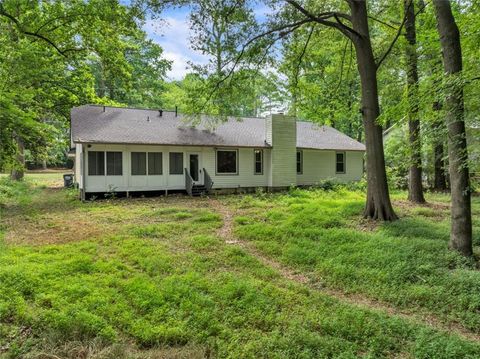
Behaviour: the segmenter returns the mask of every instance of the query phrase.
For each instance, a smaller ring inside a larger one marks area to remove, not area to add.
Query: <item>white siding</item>
[[[216,174],[216,148],[210,147],[186,146],[121,145],[85,145],[77,144],[76,151],[75,171],[80,187],[85,188],[85,192],[105,192],[111,190],[122,192],[127,191],[170,190],[180,190],[185,188],[185,174],[169,175],[169,152],[183,152],[183,168],[189,168],[189,153],[195,153],[199,155],[199,169],[205,168],[214,182],[213,189],[249,187],[284,187],[292,185],[314,185],[323,179],[335,179],[342,182],[355,181],[361,179],[363,172],[363,151],[346,151],[345,173],[336,173],[336,151],[303,149],[303,174],[296,174],[296,123],[294,118],[281,115],[273,115],[266,120],[266,136],[267,142],[273,148],[263,148],[263,173],[258,175],[254,174],[254,148],[227,148],[237,150],[238,174]],[[88,151],[121,151],[123,162],[123,176],[88,176]],[[162,152],[163,175],[131,175],[131,152]],[[84,167],[85,178],[82,178],[81,167]],[[199,177],[201,183],[203,175],[203,169]]]
[[[79,190],[83,188],[82,167],[83,162],[82,155],[83,157],[82,148],[82,144],[79,144],[75,146],[75,155],[74,168],[74,172],[75,180],[79,187]]]
[[[88,155],[86,155],[85,172],[86,176],[85,180],[86,192],[104,192],[110,189],[121,192],[126,191],[166,190],[177,190],[185,188],[185,175],[169,175],[169,152],[183,152],[183,167],[188,169],[188,153],[199,153],[200,169],[205,168],[214,182],[214,188],[264,187],[268,185],[268,174],[270,170],[270,149],[264,148],[264,170],[262,175],[254,175],[254,148],[239,148],[237,158],[239,172],[235,175],[216,174],[216,150],[212,147],[168,146],[122,145],[96,145],[84,146],[85,151],[121,151],[123,155],[123,176],[88,176]],[[131,175],[131,152],[162,152],[163,175],[145,176]],[[199,177],[203,180],[203,170]]]
[[[345,151],[346,156],[345,173],[336,173],[336,151],[303,149],[303,173],[297,175],[297,185],[314,185],[323,179],[334,179],[341,182],[347,182],[360,180],[363,174],[363,161],[364,153],[361,151]]]

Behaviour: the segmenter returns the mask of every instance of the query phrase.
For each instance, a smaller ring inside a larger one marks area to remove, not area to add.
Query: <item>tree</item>
[[[163,58],[163,49],[158,45],[147,39],[144,31],[138,28],[127,36],[123,36],[118,48],[120,59],[112,62],[108,52],[106,57],[93,54],[89,57],[88,62],[95,77],[95,87],[97,96],[130,106],[137,107],[159,108],[164,107],[160,99],[165,88],[165,78],[167,70],[171,68],[171,62]]]
[[[364,216],[368,218],[388,221],[397,219],[390,201],[385,165],[385,161],[383,145],[382,128],[377,122],[380,112],[377,82],[377,70],[391,50],[395,41],[399,37],[400,28],[394,40],[385,53],[376,61],[374,55],[369,31],[368,14],[365,1],[347,0],[350,13],[335,11],[316,12],[307,8],[294,0],[285,0],[300,16],[295,21],[281,26],[275,30],[281,34],[286,31],[291,31],[305,24],[319,24],[337,29],[352,42],[356,52],[357,65],[361,86],[361,111],[365,133],[367,164],[367,197]],[[345,25],[347,21],[352,25]]]
[[[55,1],[20,1],[6,0],[0,2],[0,170],[11,170],[13,179],[21,179],[25,165],[24,160],[24,149],[34,159],[46,158],[52,146],[63,146],[67,143],[68,133],[68,124],[71,107],[85,103],[92,103],[106,101],[97,97],[94,90],[95,83],[91,65],[91,58],[101,58],[103,62],[120,71],[134,71],[137,60],[127,61],[129,53],[124,51],[124,40],[139,34],[142,15],[136,8],[124,6],[118,1],[89,0]],[[148,77],[152,73],[145,73],[143,77]]]
[[[289,103],[289,113],[297,118],[331,126],[336,128],[359,141],[363,141],[363,129],[361,117],[358,111],[360,104],[360,84],[357,72],[355,70],[355,56],[352,43],[333,28],[306,26],[296,31],[291,37],[284,40],[282,44],[282,61],[278,69],[288,78],[287,87],[291,99]]]
[[[434,170],[434,176],[433,189],[436,191],[447,191],[447,185],[445,173],[445,161],[444,140],[443,136],[439,136],[442,132],[443,134],[445,125],[440,118],[434,120],[433,124],[432,124],[435,137],[433,140]],[[432,106],[435,114],[440,113],[441,108],[441,104],[439,101],[435,101]],[[441,117],[438,114],[437,117]]]
[[[219,77],[222,76],[229,66],[235,59],[236,52],[239,45],[248,40],[251,35],[255,33],[256,27],[252,9],[248,7],[247,1],[243,0],[239,1],[235,0],[204,0],[191,3],[193,7],[190,17],[190,24],[193,34],[191,40],[192,48],[200,52],[205,55],[209,56],[210,60],[206,66],[195,66],[198,72],[209,72],[214,74]]]
[[[414,2],[409,0],[404,0],[405,22],[405,36],[407,41],[406,50],[407,72],[408,114],[410,153],[409,182],[408,191],[408,198],[411,202],[420,203],[426,202],[423,195],[422,176],[421,151],[420,122],[418,117],[419,115],[418,69],[417,66],[418,58],[416,45],[416,19]]]
[[[464,116],[463,84],[462,73],[462,56],[459,30],[452,12],[450,1],[444,0],[433,0],[437,22],[437,28],[440,38],[445,76],[444,90],[445,94],[445,102],[444,106],[445,118],[448,134],[449,171],[451,192],[451,229],[449,247],[466,256],[473,255],[472,240],[471,191],[469,180],[468,157]]]
[[[191,47],[209,58],[209,62],[205,65],[191,64],[194,71],[199,77],[203,86],[195,88],[196,92],[189,91],[189,96],[193,98],[204,98],[203,94],[215,91],[219,95],[208,105],[197,100],[190,101],[186,110],[192,114],[206,112],[217,115],[224,116],[228,115],[245,116],[257,115],[259,93],[251,90],[257,88],[257,83],[265,76],[256,69],[247,66],[239,68],[232,77],[224,78],[234,64],[239,47],[246,41],[255,34],[258,29],[252,9],[246,0],[203,0],[191,2],[192,9],[190,20],[190,27],[192,31]]]
[[[267,22],[262,31],[250,38],[239,48],[235,59],[227,71],[225,76],[218,80],[206,102],[212,102],[214,96],[225,81],[234,78],[236,69],[243,68],[254,59],[261,60],[267,57],[275,43],[304,26],[314,26],[318,25],[330,27],[337,30],[353,43],[356,53],[357,65],[361,86],[361,111],[365,132],[367,163],[367,197],[364,216],[371,219],[388,221],[397,219],[390,200],[385,167],[385,160],[383,147],[382,128],[377,122],[380,112],[377,78],[377,70],[391,51],[403,28],[403,20],[393,40],[381,57],[376,60],[373,51],[369,30],[369,18],[365,1],[355,0],[349,0],[339,3],[339,9],[343,10],[346,2],[350,12],[332,10],[333,4],[302,3],[292,0],[285,0],[286,5],[281,13],[276,13],[271,21]]]

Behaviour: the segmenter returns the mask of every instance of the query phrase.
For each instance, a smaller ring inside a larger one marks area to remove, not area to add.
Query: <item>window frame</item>
[[[218,148],[216,149],[215,150],[215,174],[219,176],[234,176],[239,175],[239,151],[238,149]],[[234,172],[218,172],[218,153],[221,152],[234,152],[236,155],[235,160],[236,158],[236,171]]]
[[[263,149],[255,149],[253,150],[254,158],[254,162],[253,160],[254,168],[254,175],[263,175],[264,173],[264,153]],[[256,155],[258,151],[260,154],[260,159],[261,171],[259,172],[257,172],[257,168],[256,167],[258,161],[257,160]]]
[[[296,171],[297,175],[299,175],[303,174],[303,150],[299,149],[297,149],[296,154]],[[298,171],[298,164],[300,163],[300,171]],[[298,154],[300,154],[300,161],[298,159]]]
[[[147,152],[147,175],[150,176],[159,176],[163,175],[163,152],[159,151],[150,151],[152,152]],[[160,173],[150,173],[150,154],[154,155],[155,154],[159,154],[160,156]]]
[[[130,171],[132,176],[146,176],[147,174],[148,161],[147,156],[147,152],[141,151],[132,151],[130,154],[130,159],[131,171]],[[133,165],[133,160],[134,154],[144,154],[145,156],[145,173],[133,173],[134,166]]]
[[[167,153],[169,153],[169,175],[183,175],[184,173],[184,152],[178,152],[172,151]],[[172,173],[172,166],[171,155],[173,154],[181,154],[181,158],[182,162],[181,165],[181,172],[179,173]]]
[[[346,172],[346,152],[344,151],[336,151],[335,154],[335,173],[338,174],[345,174]],[[339,162],[337,158],[337,155],[340,154],[343,156],[343,161],[341,162],[343,165],[343,171],[338,171],[338,167]]]
[[[105,168],[106,164],[106,158],[105,151],[87,151],[87,159],[88,163],[87,170],[88,176],[105,176],[106,170]],[[90,173],[90,169],[91,163],[90,154],[94,154],[95,152],[95,162],[96,160],[95,170],[96,170],[94,174]],[[98,154],[100,154],[100,152],[103,156],[103,166],[101,167],[102,171],[102,173],[98,173],[98,168],[99,170],[98,163]]]
[[[123,152],[121,151],[105,151],[105,155],[106,159],[105,164],[106,162],[106,176],[123,176]],[[113,172],[115,173],[111,174],[109,173],[108,158],[108,156],[109,154],[113,154],[114,158],[113,167]],[[120,174],[116,174],[115,172],[116,168],[115,163],[115,154],[120,154]]]

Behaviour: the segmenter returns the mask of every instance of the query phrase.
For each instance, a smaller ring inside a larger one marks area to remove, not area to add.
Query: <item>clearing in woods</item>
[[[314,190],[292,190],[287,193],[225,196],[207,198],[169,197],[101,200],[83,203],[76,200],[74,191],[52,188],[59,184],[60,174],[29,174],[25,183],[13,183],[0,178],[0,235],[2,239],[0,258],[0,357],[120,358],[287,357],[388,357],[451,358],[480,356],[480,273],[475,264],[447,250],[449,218],[448,196],[430,194],[428,206],[412,206],[403,200],[405,193],[394,194],[396,208],[403,219],[394,223],[378,225],[360,219],[364,196],[362,192],[340,188],[332,191]],[[476,196],[473,205],[476,254],[479,249],[480,201]]]

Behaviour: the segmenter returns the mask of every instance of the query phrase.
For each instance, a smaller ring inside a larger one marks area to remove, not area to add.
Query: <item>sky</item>
[[[161,15],[162,20],[154,19],[148,19],[143,27],[149,38],[160,45],[164,51],[164,57],[172,62],[172,69],[166,74],[170,80],[181,80],[188,71],[189,61],[198,64],[206,64],[208,61],[208,57],[191,49],[190,44],[189,14],[191,10],[187,7],[165,10]],[[265,19],[268,9],[262,5],[254,9],[257,20],[261,21]]]
[[[164,57],[172,62],[172,68],[166,75],[172,80],[181,80],[187,72],[188,64],[189,61],[198,64],[204,64],[208,62],[208,58],[200,53],[191,49],[189,39],[190,34],[189,25],[189,8],[184,8],[174,9],[163,12],[162,16],[162,20],[154,19],[147,20],[143,28],[146,32],[149,38],[160,45],[164,51]]]

